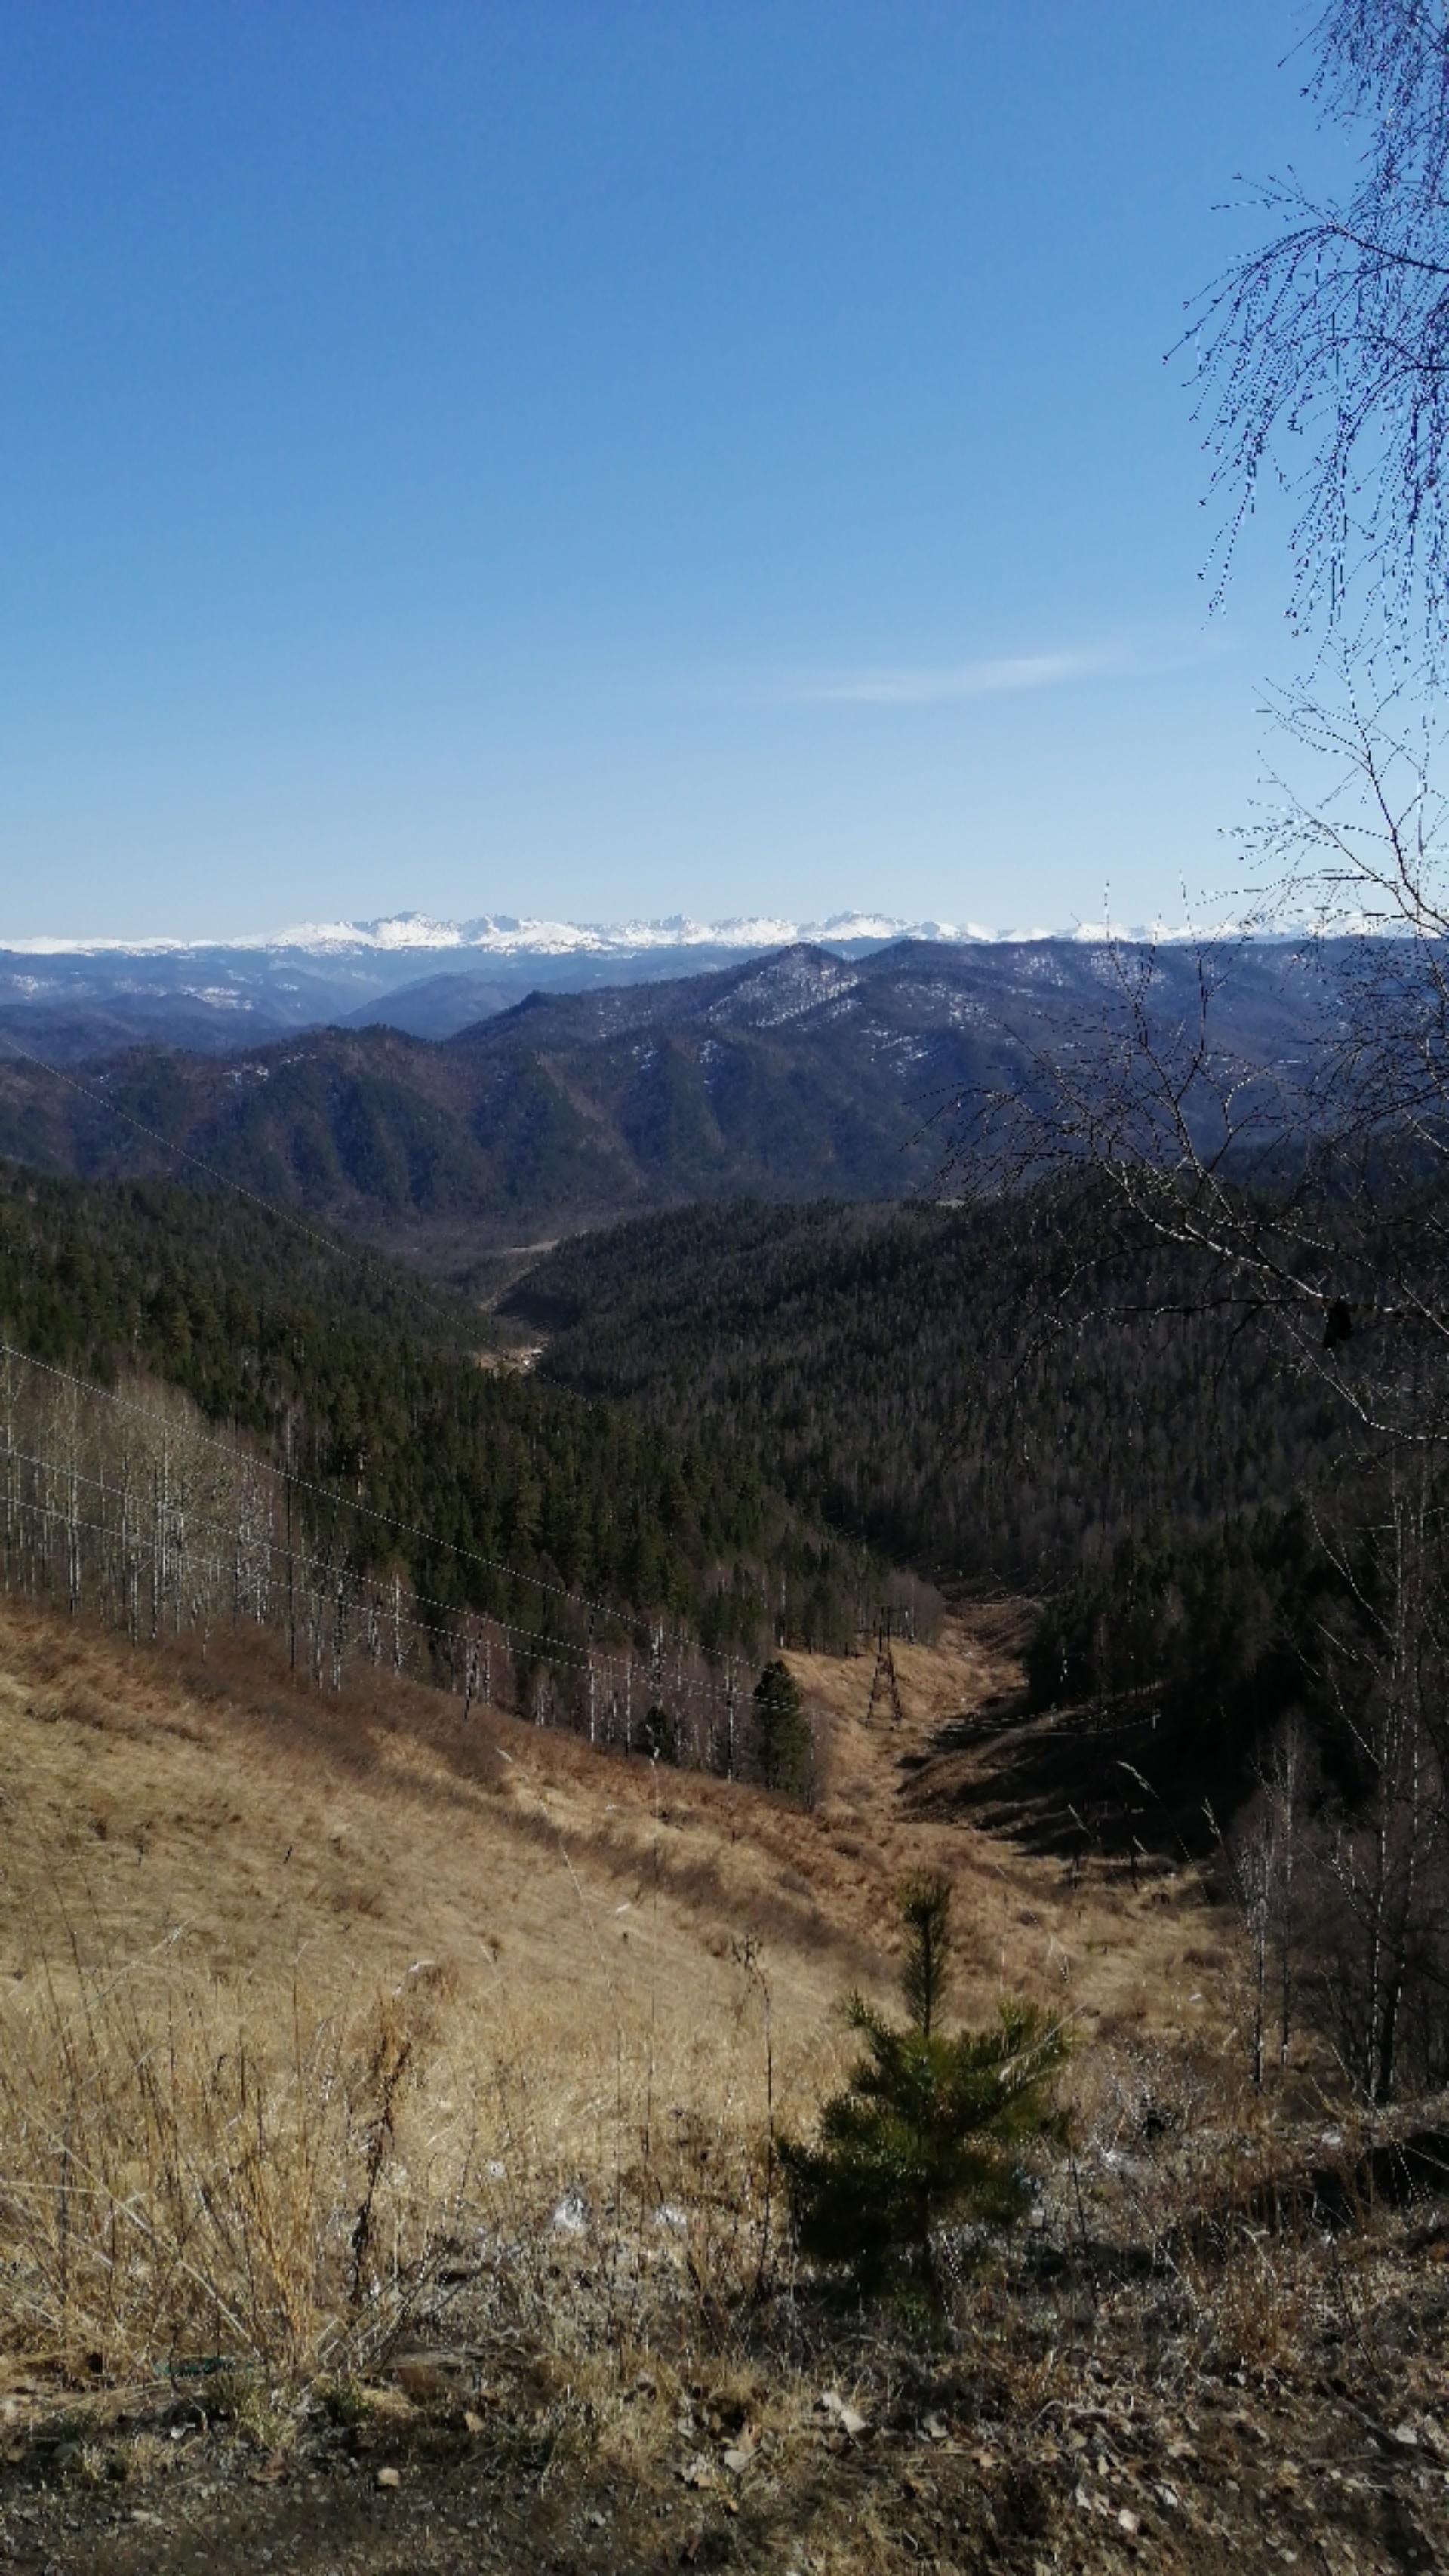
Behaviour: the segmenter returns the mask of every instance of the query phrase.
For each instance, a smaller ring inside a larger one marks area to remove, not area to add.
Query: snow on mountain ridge
[[[275,933],[209,940],[37,938],[0,943],[0,950],[13,955],[183,956],[205,952],[289,952],[333,956],[385,952],[480,957],[567,956],[607,957],[708,948],[754,953],[804,943],[835,947],[876,947],[907,938],[935,944],[1013,944],[1049,940],[1102,945],[1113,939],[1135,944],[1177,944],[1196,939],[1271,935],[1262,926],[1228,919],[1205,925],[1076,923],[1067,928],[1021,927],[994,930],[970,921],[958,924],[851,911],[804,923],[780,916],[742,916],[705,924],[682,915],[608,925],[487,914],[468,921],[442,921],[415,911],[363,921],[300,922]],[[1301,936],[1309,923],[1278,924],[1277,936]]]

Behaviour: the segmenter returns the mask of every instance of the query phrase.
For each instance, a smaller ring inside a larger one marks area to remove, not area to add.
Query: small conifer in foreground
[[[1069,2049],[1062,2026],[1023,2002],[1003,2002],[994,2027],[948,2035],[938,2027],[947,1971],[950,1889],[943,1879],[909,1881],[900,1898],[910,1943],[901,1981],[909,2015],[906,2027],[891,2025],[856,1993],[847,2004],[848,2019],[867,2044],[846,2088],[824,2105],[815,2146],[784,2140],[779,2148],[798,2242],[805,2255],[822,2265],[847,2267],[867,2296],[912,2273],[929,2284],[933,2232],[951,2218],[980,2227],[1002,2227],[1022,2216],[1030,2195],[1020,2155],[1028,2143],[1061,2137],[1065,2126],[1054,2092]]]

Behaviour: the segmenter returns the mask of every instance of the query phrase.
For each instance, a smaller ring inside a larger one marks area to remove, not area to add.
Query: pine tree
[[[753,1694],[761,1772],[766,1789],[796,1796],[801,1794],[808,1781],[811,1739],[801,1688],[783,1659],[774,1659],[763,1668]]]
[[[659,1704],[650,1704],[639,1730],[638,1749],[652,1759],[670,1764],[678,1762],[678,1734],[675,1720],[668,1710]]]
[[[941,1879],[917,1879],[902,1889],[902,1911],[910,1937],[902,1984],[910,2018],[905,2028],[891,2025],[855,1993],[846,2013],[867,2044],[846,2088],[823,2106],[816,2146],[785,2140],[779,2148],[799,2246],[821,2265],[847,2267],[868,2296],[911,2274],[933,2287],[932,2237],[942,2222],[956,2216],[980,2227],[1008,2226],[1023,2213],[1029,2195],[1020,2155],[1030,2142],[1061,2137],[1065,2124],[1053,2097],[1069,2044],[1061,2026],[1019,2001],[1002,2003],[995,2027],[947,2036],[938,2027],[946,1976],[950,1889]]]

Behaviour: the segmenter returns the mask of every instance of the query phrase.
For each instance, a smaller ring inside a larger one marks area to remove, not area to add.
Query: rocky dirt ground
[[[53,2390],[12,2388],[0,2488],[0,2563],[28,2575],[181,2576],[197,2570],[292,2569],[320,2576],[470,2576],[472,2571],[780,2570],[811,2576],[894,2570],[1226,2569],[1422,2570],[1449,2565],[1449,2393],[1442,2362],[1449,2225],[1419,2212],[1346,2249],[1354,2277],[1348,2306],[1332,2295],[1330,2263],[1313,2264],[1321,2308],[1268,2368],[1202,2349],[1170,2279],[1113,2288],[1102,2253],[1046,2284],[1024,2273],[986,2283],[953,2351],[895,2327],[762,2312],[726,2351],[670,2367],[653,2354],[571,2361],[527,2339],[435,2344],[398,2357],[373,2385],[322,2387],[285,2420],[257,2390],[203,2380],[59,2402]]]

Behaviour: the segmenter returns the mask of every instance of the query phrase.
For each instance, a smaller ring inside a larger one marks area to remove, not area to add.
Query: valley
[[[1058,1185],[986,1205],[697,1204],[549,1247],[505,1286],[493,1310],[501,1324],[541,1344],[534,1366],[545,1380],[712,1440],[744,1443],[803,1511],[944,1583],[1050,1587],[1105,1558],[1131,1532],[1212,1521],[1228,1496],[1238,1512],[1280,1504],[1349,1438],[1351,1404],[1264,1333],[1245,1332],[1204,1264],[1127,1225],[1092,1192]]]
[[[1449,0],[1023,9],[749,0],[175,6],[5,11],[4,886],[0,941],[0,2576],[1427,2576],[1449,2552]]]
[[[1261,2566],[1350,2534],[1358,2570],[1428,2562],[1444,2537],[1441,2261],[1449,2150],[1437,2108],[1444,1972],[1437,1696],[1396,1690],[1392,1619],[1434,1596],[1438,1506],[1407,1504],[1356,1413],[1358,1342],[1329,1369],[1220,1295],[1217,1274],[1068,1168],[994,1201],[945,1198],[923,1084],[1029,1086],[1043,1031],[1101,1042],[1101,958],[929,950],[841,958],[806,948],[689,978],[534,997],[445,1041],[339,1028],[231,1057],[159,1052],[0,1074],[0,1719],[0,2269],[0,2545],[25,2576],[182,2576],[202,2555],[351,2576],[711,2566],[879,2576],[924,2556],[946,2569]],[[950,1915],[949,2046],[1040,2029],[1067,2052],[1045,2125],[1013,2150],[1014,2224],[965,2195],[877,2299],[854,2264],[805,2259],[789,2158],[856,2100],[862,2030],[900,2046],[906,1906],[934,1888]],[[1296,998],[1275,955],[1237,988],[1234,1044],[1270,1062]]]

